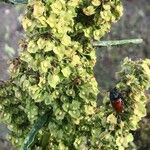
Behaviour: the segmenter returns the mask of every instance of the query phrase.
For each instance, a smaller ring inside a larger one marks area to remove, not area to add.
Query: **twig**
[[[3,2],[13,4],[27,4],[28,2],[28,0],[0,0],[0,2]]]
[[[129,39],[125,40],[120,40],[106,41],[99,41],[91,43],[94,45],[92,46],[99,47],[104,47],[115,46],[119,45],[132,44],[139,44],[143,42],[143,39]]]

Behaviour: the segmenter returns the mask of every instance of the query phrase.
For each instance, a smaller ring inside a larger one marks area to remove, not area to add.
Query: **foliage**
[[[52,149],[56,150],[79,149],[87,149],[91,150],[100,149],[106,149],[123,150],[133,138],[129,130],[136,130],[140,119],[146,114],[145,110],[146,98],[144,91],[148,89],[150,78],[150,60],[140,61],[134,62],[127,58],[123,61],[122,69],[118,74],[119,81],[116,86],[123,94],[126,106],[125,111],[121,116],[121,120],[118,122],[117,114],[112,110],[107,94],[103,100],[103,106],[96,107],[96,100],[98,92],[97,85],[93,73],[93,67],[95,64],[95,51],[91,44],[91,40],[97,40],[110,30],[111,23],[117,21],[122,14],[122,6],[119,0],[102,1],[96,0],[89,1],[79,0],[47,0],[43,1],[35,0],[28,4],[26,13],[22,19],[22,24],[26,33],[27,37],[20,45],[22,50],[20,57],[13,60],[10,66],[10,71],[11,77],[9,81],[1,85],[0,93],[2,121],[7,124],[11,132],[10,138],[13,144],[20,149],[29,132],[34,127],[41,130],[36,135],[32,134],[34,138],[29,141],[30,145],[29,149]],[[35,127],[35,121],[46,113],[46,119],[49,114],[47,123],[43,122]]]
[[[150,103],[148,103],[147,108],[147,116],[143,119],[142,120],[139,125],[140,125],[140,129],[137,130],[134,136],[136,138],[134,139],[136,146],[137,144],[137,149],[140,150],[146,150],[150,148],[149,134],[150,132],[150,118],[149,120],[150,114]]]

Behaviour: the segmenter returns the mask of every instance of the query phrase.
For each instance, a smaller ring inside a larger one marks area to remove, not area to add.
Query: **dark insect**
[[[110,99],[112,106],[115,110],[117,113],[122,113],[124,110],[124,104],[123,99],[121,93],[120,94],[116,88],[115,88],[111,90],[110,91]]]

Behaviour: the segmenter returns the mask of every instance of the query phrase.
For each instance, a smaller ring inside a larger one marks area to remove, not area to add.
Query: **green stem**
[[[27,4],[28,2],[28,0],[0,0],[0,2],[2,2],[14,4]]]
[[[130,44],[139,44],[143,42],[143,39],[128,39],[126,40],[120,40],[106,41],[101,41],[93,42],[93,46],[98,47],[106,47],[119,45]]]

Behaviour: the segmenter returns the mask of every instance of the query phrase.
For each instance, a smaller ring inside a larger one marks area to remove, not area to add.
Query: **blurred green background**
[[[149,30],[150,24],[150,0],[123,0],[124,8],[124,16],[120,19],[121,20],[112,26],[111,32],[106,35],[102,40],[115,40],[133,38],[141,38],[145,41],[141,44],[137,45],[131,45],[113,47],[105,48],[98,48],[96,52],[97,56],[97,62],[94,68],[95,73],[98,84],[104,89],[107,90],[115,85],[116,79],[115,72],[119,70],[120,63],[124,58],[128,56],[134,60],[142,58],[150,58],[150,28]],[[18,17],[23,14],[25,5],[17,5],[15,6],[10,4],[2,3],[1,1],[0,6],[0,80],[7,80],[8,78],[7,68],[8,66],[7,62],[14,57],[18,56],[18,42],[23,36],[23,30],[19,22]],[[149,140],[150,132],[150,102],[147,107],[148,114],[140,123],[140,127],[137,131],[133,133],[135,137],[134,143],[131,143],[128,150],[132,150],[136,149],[141,150],[150,150],[150,138]],[[3,140],[6,133],[8,132],[4,125],[0,124],[0,150],[11,150],[11,144],[5,140]]]

